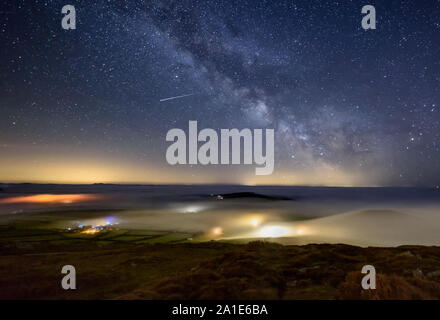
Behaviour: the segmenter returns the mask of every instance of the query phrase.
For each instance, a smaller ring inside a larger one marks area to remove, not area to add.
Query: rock
[[[298,270],[300,273],[304,273],[309,271],[311,270],[315,270],[320,268],[320,266],[318,265],[314,265],[316,266],[309,267],[305,267],[301,268]]]
[[[416,257],[414,255],[414,254],[411,253],[411,251],[406,251],[401,253],[397,256],[405,257],[412,258]]]
[[[437,271],[434,271],[427,273],[427,277],[430,278],[436,278],[440,277],[440,270],[435,270]]]
[[[423,277],[423,274],[422,269],[421,271],[418,267],[417,269],[412,271],[413,276],[417,278],[419,278]]]

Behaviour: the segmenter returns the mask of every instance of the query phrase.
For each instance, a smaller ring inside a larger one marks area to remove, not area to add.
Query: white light
[[[185,213],[196,213],[200,211],[200,207],[196,206],[190,206],[186,208],[184,212]]]
[[[255,218],[256,219],[252,219],[251,222],[252,226],[256,227],[260,225],[260,220]]]
[[[223,231],[221,227],[216,227],[212,229],[212,233],[215,235],[219,235],[223,234]]]
[[[288,234],[288,229],[284,227],[280,226],[268,226],[261,228],[258,233],[259,236],[262,237],[268,237],[272,238],[276,237],[280,237],[284,236]]]

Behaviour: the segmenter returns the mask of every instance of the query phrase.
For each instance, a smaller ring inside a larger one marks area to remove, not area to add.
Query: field
[[[86,234],[48,228],[43,221],[17,221],[0,227],[0,299],[7,299],[436,299],[440,298],[440,248],[424,246],[403,246],[391,248],[360,247],[338,244],[311,244],[302,246],[284,245],[263,241],[254,241],[244,244],[222,241],[205,241],[198,235],[152,231],[111,229],[95,234]],[[378,274],[376,290],[366,291],[361,289],[362,267],[367,264],[374,265]],[[65,265],[72,265],[76,267],[77,290],[66,290],[61,289],[61,268]]]

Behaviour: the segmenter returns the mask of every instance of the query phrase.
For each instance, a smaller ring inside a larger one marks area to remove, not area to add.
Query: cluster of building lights
[[[84,234],[94,234],[105,231],[109,230],[113,226],[118,224],[117,222],[113,222],[109,220],[104,223],[99,224],[95,225],[86,225],[80,224],[76,227],[67,227],[66,230],[70,232],[78,232]]]

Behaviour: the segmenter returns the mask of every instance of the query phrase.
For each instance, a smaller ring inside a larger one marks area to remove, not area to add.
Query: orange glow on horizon
[[[0,199],[0,204],[28,203],[70,203],[77,202],[98,200],[103,197],[91,194],[38,194],[40,195],[24,196],[19,196]]]

